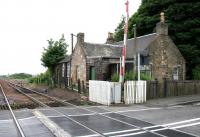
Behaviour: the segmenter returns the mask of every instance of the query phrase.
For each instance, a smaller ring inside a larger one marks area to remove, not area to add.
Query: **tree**
[[[43,51],[41,61],[42,61],[42,65],[48,68],[52,81],[52,85],[54,83],[53,74],[54,69],[57,63],[63,59],[64,59],[65,56],[67,52],[67,49],[66,49],[68,45],[66,44],[65,39],[63,34],[62,37],[57,41],[52,40],[54,39],[47,40],[48,42],[48,47],[43,49],[45,50]]]
[[[193,76],[195,80],[200,80],[200,65],[199,65],[194,68],[196,69],[193,69]]]
[[[191,79],[194,78],[192,72],[193,69],[199,64],[200,64],[200,37],[199,39],[200,31],[200,15],[200,2],[196,0],[142,0],[142,1],[141,5],[136,13],[131,16],[129,20],[128,33],[128,38],[130,38],[134,37],[133,30],[133,24],[137,24],[137,36],[139,36],[155,32],[155,26],[157,22],[159,22],[160,11],[164,11],[165,12],[166,22],[168,24],[169,28],[169,34],[175,43],[186,60],[187,74],[187,79]],[[118,28],[123,29],[122,22],[121,20],[115,31],[115,41],[119,41],[123,40],[123,31],[117,31],[120,29]]]
[[[120,24],[119,22],[117,29],[116,27],[115,32],[114,39],[119,40],[123,39],[123,35],[120,35],[124,32],[125,18],[123,15],[121,18]]]

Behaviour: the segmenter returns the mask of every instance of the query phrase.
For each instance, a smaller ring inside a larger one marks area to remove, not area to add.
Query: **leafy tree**
[[[125,18],[123,15],[121,18],[120,24],[119,22],[117,29],[116,27],[115,32],[114,39],[119,40],[123,39],[123,35],[121,35],[124,31]]]
[[[175,43],[186,60],[187,74],[187,79],[193,78],[192,70],[200,63],[200,36],[199,38],[200,32],[200,1],[194,0],[142,0],[141,5],[136,13],[131,16],[129,20],[128,33],[128,37],[130,38],[134,37],[133,30],[133,24],[137,24],[137,36],[139,36],[155,32],[155,26],[158,21],[159,23],[160,14],[161,10],[165,12],[166,22],[169,26],[169,34]],[[123,20],[121,20],[115,31],[115,41],[119,41],[123,40]]]
[[[197,66],[197,68],[196,66],[194,70],[193,68],[193,76],[195,80],[200,80],[200,65]]]
[[[65,39],[63,34],[62,36],[58,41],[54,41],[53,39],[48,40],[48,47],[46,48],[44,48],[44,52],[42,54],[42,59],[41,57],[42,65],[46,67],[47,67],[50,74],[52,81],[52,85],[54,82],[53,75],[53,71],[57,63],[63,59],[64,59],[65,55],[66,55],[67,49],[66,49],[68,45],[66,44]]]

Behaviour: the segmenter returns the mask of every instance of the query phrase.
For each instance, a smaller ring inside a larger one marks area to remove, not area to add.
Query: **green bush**
[[[137,80],[138,79],[137,75],[138,77],[137,73],[132,72],[134,71],[130,71],[125,73],[125,78],[124,76],[125,81],[132,80]],[[149,81],[152,80],[151,76],[145,73],[140,73],[141,80],[145,80]],[[114,74],[113,76],[112,74],[111,81],[114,82],[118,82],[119,80],[119,74]]]
[[[125,78],[124,76],[125,81],[132,80],[136,80],[136,74],[132,71],[127,72],[125,74]]]
[[[111,81],[114,82],[119,82],[119,74],[116,74],[115,72],[115,74],[111,76]]]
[[[141,80],[145,80],[148,81],[152,80],[152,77],[150,75],[143,73],[141,73]]]

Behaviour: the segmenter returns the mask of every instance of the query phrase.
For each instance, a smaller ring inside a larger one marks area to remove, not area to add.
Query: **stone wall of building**
[[[72,81],[73,83],[77,83],[78,79],[81,81],[85,81],[86,83],[86,59],[84,53],[84,52],[81,46],[82,46],[82,43],[77,42],[77,43],[72,56],[71,73]]]
[[[66,77],[67,73],[65,72],[67,72],[66,67],[67,69],[67,63],[60,63],[58,64],[57,64],[54,70],[54,78],[56,86],[61,88],[65,88],[66,86],[66,79],[67,81]],[[64,64],[64,69],[63,67]]]
[[[185,61],[183,57],[176,46],[175,45],[168,35],[157,35],[157,38],[153,41],[152,42],[149,47],[148,46],[150,60],[149,64],[151,65],[152,73],[153,78],[160,80],[163,80],[163,78],[173,79],[173,72],[175,68],[178,68],[178,80],[184,80],[185,78]]]
[[[110,77],[109,70],[110,72],[109,67],[110,63],[111,65],[110,61],[102,58],[94,58],[92,59],[88,59],[87,62],[86,70],[87,74],[87,81],[89,80],[90,76],[90,69],[91,65],[93,67],[95,67],[96,76],[96,80],[101,80],[105,81],[109,79]]]

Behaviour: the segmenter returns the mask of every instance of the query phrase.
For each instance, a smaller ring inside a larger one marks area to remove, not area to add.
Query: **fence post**
[[[164,97],[167,97],[167,80],[168,79],[164,78],[164,82],[162,83],[164,83],[163,87],[164,93]]]
[[[124,91],[122,97],[121,96],[121,101],[125,103],[127,102],[125,102],[127,99],[127,80],[124,84],[124,86],[123,85],[123,84],[122,82],[121,90],[121,91]],[[124,89],[124,90],[122,88],[123,87],[125,88]]]
[[[85,87],[83,79],[82,81],[82,87],[81,85],[82,89],[82,93],[85,93]]]
[[[159,80],[155,79],[155,87],[154,91],[155,89],[154,93],[155,91],[154,96],[157,97],[158,97],[158,81]]]
[[[73,92],[73,87],[72,78],[70,78],[70,83],[71,89]]]
[[[79,78],[78,81],[78,93],[81,93],[81,83]]]

